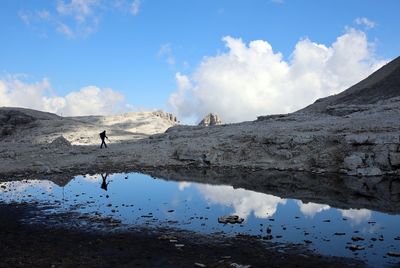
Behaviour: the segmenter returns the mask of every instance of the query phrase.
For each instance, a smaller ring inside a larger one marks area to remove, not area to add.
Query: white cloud
[[[68,39],[81,37],[85,37],[97,31],[103,14],[111,10],[117,10],[122,13],[131,14],[135,16],[139,13],[141,5],[141,0],[136,0],[132,1],[124,0],[104,1],[106,0],[58,0],[54,9],[45,9],[37,11],[22,10],[18,12],[18,15],[25,24],[35,30],[38,30],[36,26],[42,26],[40,29],[42,32],[45,28],[43,26],[52,26],[59,33],[63,35]]]
[[[61,23],[60,23],[56,29],[57,31],[58,32],[62,34],[66,37],[70,39],[74,38],[75,37],[75,33],[72,31],[68,25]]]
[[[343,217],[347,218],[354,224],[359,224],[370,219],[372,215],[372,213],[370,210],[364,209],[351,209],[347,210],[339,210],[341,213]]]
[[[100,4],[100,0],[72,0],[68,3],[66,3],[62,0],[57,1],[57,5],[56,9],[58,13],[62,15],[73,16],[78,23],[84,23],[87,18],[93,14],[95,8]]]
[[[19,107],[28,108],[70,116],[87,115],[103,115],[112,114],[122,110],[124,97],[119,93],[107,88],[102,89],[95,86],[90,86],[82,88],[78,91],[71,92],[64,97],[56,96],[53,92],[50,82],[46,77],[42,81],[31,83],[23,81],[19,76],[10,76],[0,80],[0,106]]]
[[[243,218],[246,218],[253,212],[256,217],[261,218],[267,218],[272,216],[276,211],[278,204],[286,204],[286,200],[275,196],[265,194],[242,189],[235,189],[231,186],[198,185],[197,187],[207,201],[214,203],[233,207],[235,210],[234,214],[238,215]]]
[[[32,15],[28,12],[24,11],[19,11],[18,14],[19,18],[28,26],[30,26],[31,20]]]
[[[141,1],[139,0],[134,0],[131,5],[130,11],[132,15],[136,16],[137,15],[138,15],[140,9],[141,3]]]
[[[157,54],[159,58],[160,57],[165,58],[167,63],[172,66],[173,65],[175,65],[175,58],[172,51],[172,47],[170,43],[166,43],[161,45],[159,50]]]
[[[319,98],[337,93],[356,83],[386,63],[374,57],[373,43],[369,43],[364,32],[350,28],[330,46],[315,43],[308,39],[301,40],[297,43],[289,61],[285,61],[281,53],[273,51],[272,47],[267,41],[259,40],[252,41],[247,44],[241,40],[228,36],[223,38],[228,51],[214,56],[204,58],[192,75],[184,75],[177,73],[176,77],[178,88],[170,97],[169,103],[177,114],[184,118],[196,117],[198,121],[206,114],[213,112],[220,114],[224,122],[237,122],[245,120],[253,120],[260,115],[292,112],[304,107]]]
[[[50,12],[47,10],[40,10],[42,11],[38,11],[37,14],[40,19],[45,20],[49,20],[51,17]]]
[[[301,201],[297,201],[297,203],[299,206],[300,210],[304,216],[307,216],[312,218],[318,213],[322,212],[322,211],[330,209],[330,206],[321,204],[311,203],[304,203]]]
[[[368,29],[374,28],[376,25],[376,23],[375,22],[368,19],[369,18],[362,17],[358,17],[360,18],[357,18],[353,21],[358,25],[362,25],[366,27]]]

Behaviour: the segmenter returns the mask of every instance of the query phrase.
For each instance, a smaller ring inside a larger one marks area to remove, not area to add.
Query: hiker
[[[99,134],[102,141],[100,148],[102,148],[102,147],[104,143],[105,148],[107,148],[107,146],[105,142],[105,139],[106,137],[108,141],[108,137],[106,136],[106,132],[105,130]]]
[[[103,190],[107,191],[107,189],[109,182],[106,181],[107,179],[108,174],[106,172],[104,177],[102,173],[101,175],[102,179],[101,189],[105,189]]]

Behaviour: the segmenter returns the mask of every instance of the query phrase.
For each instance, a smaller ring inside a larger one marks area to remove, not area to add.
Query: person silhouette
[[[101,189],[104,189],[106,192],[108,187],[109,182],[106,181],[107,179],[108,174],[106,172],[104,177],[103,173],[102,175],[101,173],[102,180]]]
[[[106,136],[106,132],[105,130],[99,134],[102,141],[100,148],[102,148],[102,147],[104,143],[105,148],[107,148],[107,146],[105,142],[105,139],[106,137],[108,141],[108,137]]]

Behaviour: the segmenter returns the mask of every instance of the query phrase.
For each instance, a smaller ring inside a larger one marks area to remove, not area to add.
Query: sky
[[[319,98],[338,93],[363,79],[389,61],[400,55],[400,19],[396,11],[400,9],[400,0],[306,0],[207,0],[201,1],[157,0],[2,0],[0,6],[0,106],[17,106],[52,112],[67,116],[99,114],[105,115],[124,112],[161,109],[176,114],[181,122],[195,124],[209,112],[217,112],[226,123],[253,120],[260,115],[292,112],[306,106]]]

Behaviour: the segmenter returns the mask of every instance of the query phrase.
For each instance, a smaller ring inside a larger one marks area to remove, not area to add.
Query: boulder
[[[58,148],[71,147],[71,143],[66,139],[62,136],[61,136],[57,138],[51,142],[50,146],[54,148]]]
[[[363,162],[362,155],[360,155],[354,154],[344,158],[343,166],[349,170],[353,170],[363,165]]]
[[[214,113],[209,113],[208,115],[204,117],[198,125],[201,126],[207,126],[220,125],[222,124],[222,120],[220,119],[219,115],[218,115]]]
[[[390,162],[390,163],[392,166],[399,167],[400,165],[400,153],[398,152],[392,152],[392,154],[391,152],[389,156]]]

